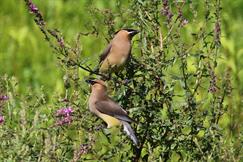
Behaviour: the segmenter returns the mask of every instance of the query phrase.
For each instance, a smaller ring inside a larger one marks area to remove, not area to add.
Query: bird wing
[[[99,63],[100,63],[107,57],[110,52],[112,45],[111,43],[110,43],[100,56],[100,60]]]
[[[133,120],[127,115],[126,111],[122,109],[122,107],[110,99],[109,100],[105,100],[96,102],[96,106],[97,110],[101,112],[102,113],[112,116],[120,120],[128,122],[133,122]]]

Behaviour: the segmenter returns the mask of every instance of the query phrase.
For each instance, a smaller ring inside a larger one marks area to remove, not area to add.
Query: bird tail
[[[124,121],[122,121],[123,126],[124,130],[126,133],[128,135],[135,145],[138,145],[138,141],[137,137],[136,137],[134,132],[129,123]]]

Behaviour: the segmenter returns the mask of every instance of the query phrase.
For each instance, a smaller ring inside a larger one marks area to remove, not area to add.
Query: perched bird
[[[91,94],[88,102],[90,111],[102,119],[107,123],[107,128],[108,128],[119,125],[123,125],[124,130],[134,143],[136,145],[138,145],[138,141],[136,136],[134,132],[129,123],[133,122],[133,120],[128,116],[126,111],[119,105],[110,98],[107,94],[107,88],[104,81],[100,80],[86,80],[87,83],[91,84]]]
[[[132,48],[131,41],[132,39],[139,31],[132,29],[122,29],[116,32],[114,37],[107,47],[103,52],[100,57],[100,61],[99,63],[100,65],[99,72],[104,73],[111,72],[115,72],[119,71],[122,66],[126,62],[130,55],[131,51],[131,46]]]

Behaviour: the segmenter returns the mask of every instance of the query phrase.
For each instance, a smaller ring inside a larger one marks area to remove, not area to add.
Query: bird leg
[[[94,128],[96,131],[102,130],[106,128],[106,125],[102,124],[97,126]]]

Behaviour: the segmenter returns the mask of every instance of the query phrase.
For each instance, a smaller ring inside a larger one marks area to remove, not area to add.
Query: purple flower
[[[56,124],[60,126],[66,124],[71,124],[72,120],[72,117],[71,116],[67,116],[67,117],[62,118],[57,121]]]
[[[208,65],[210,78],[210,85],[208,91],[212,93],[216,93],[218,89],[217,84],[217,79],[216,75],[214,71],[210,65]]]
[[[30,0],[29,1],[28,6],[31,13],[35,13],[38,12],[38,9],[34,3]]]
[[[216,45],[220,45],[221,41],[220,43],[221,28],[220,23],[218,20],[215,24],[214,32],[215,34],[214,38],[215,36],[215,41]]]
[[[63,49],[64,45],[64,39],[62,37],[58,39],[58,42],[61,48],[62,47]]]
[[[70,107],[65,107],[67,108],[62,108],[57,110],[56,113],[57,118],[58,116],[57,120],[58,119],[56,122],[57,123],[55,124],[60,126],[66,124],[71,124],[72,120],[72,113],[74,112],[72,108]]]
[[[127,84],[131,81],[129,79],[125,79],[124,82],[124,84]]]
[[[163,0],[163,7],[161,11],[163,15],[167,17],[168,24],[169,23],[170,23],[173,16],[173,14],[170,9],[168,0]]]
[[[182,26],[184,26],[188,24],[190,22],[186,19],[183,19],[181,23]]]
[[[68,108],[62,108],[58,110],[57,109],[56,116],[65,116],[63,117],[71,116],[74,111],[73,110],[71,107],[66,107]]]
[[[0,95],[0,101],[4,101],[9,99],[10,98],[6,95],[2,95],[1,97]]]
[[[4,120],[4,116],[1,116],[0,114],[0,124],[3,124]]]

